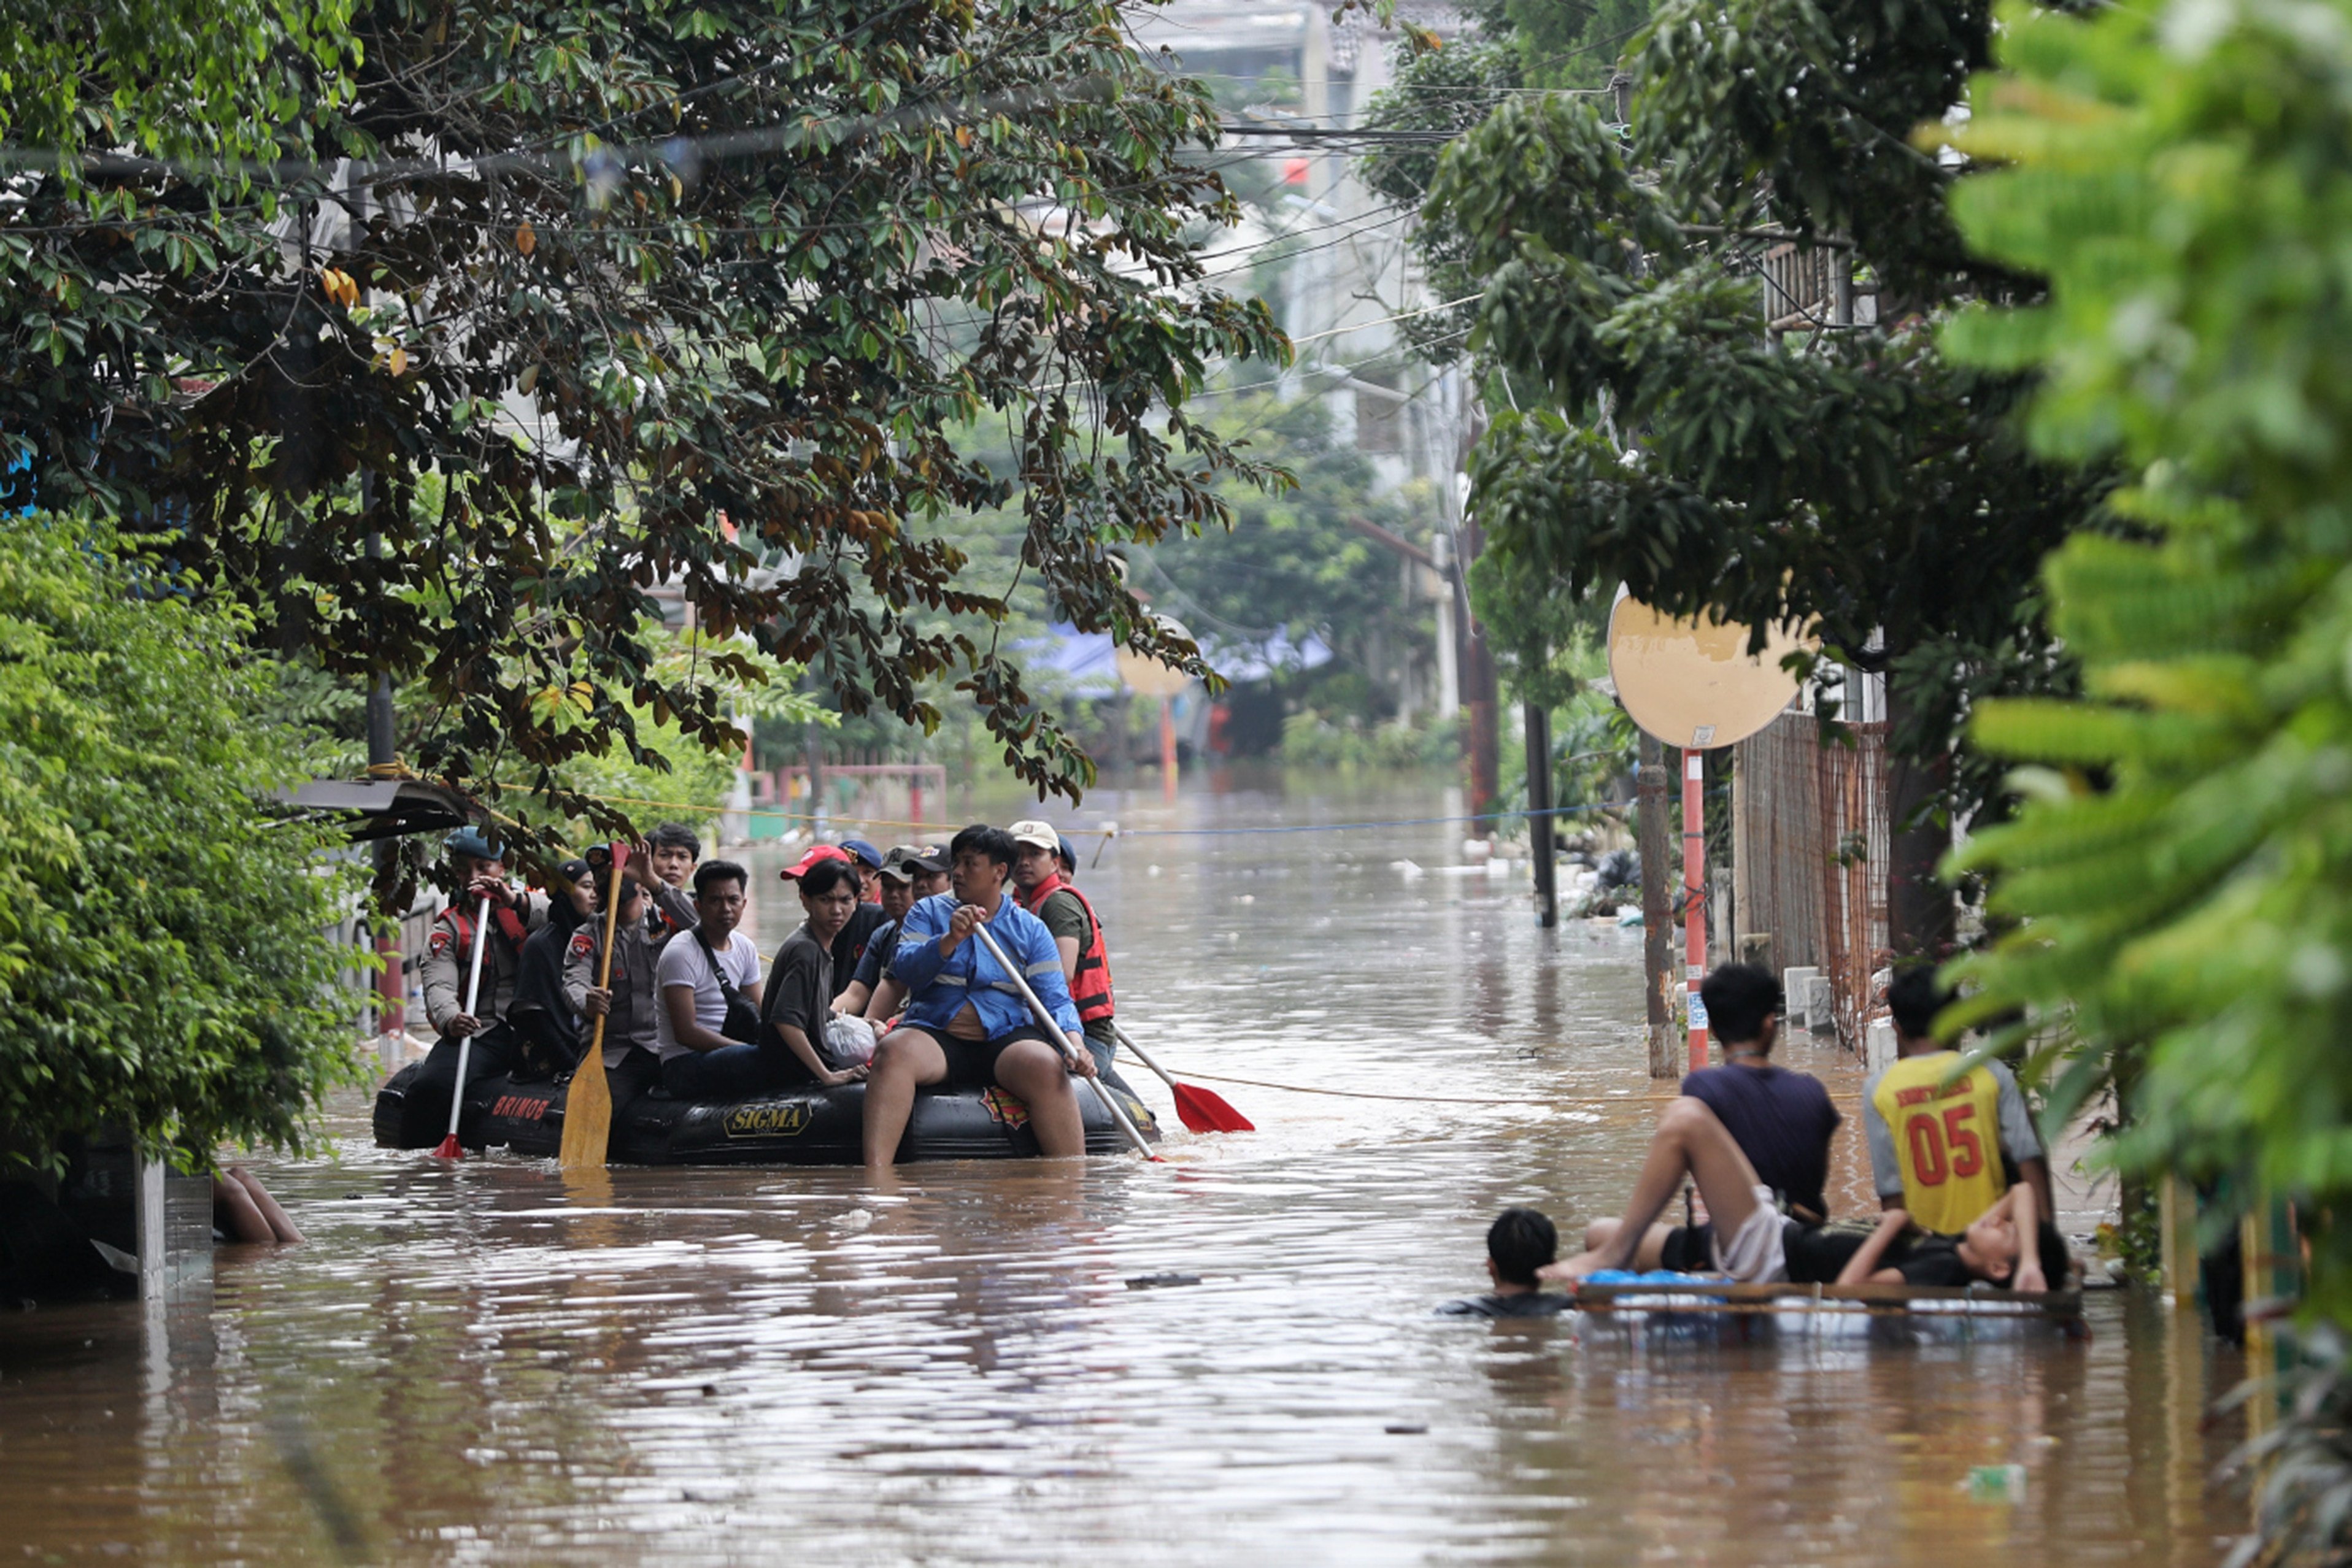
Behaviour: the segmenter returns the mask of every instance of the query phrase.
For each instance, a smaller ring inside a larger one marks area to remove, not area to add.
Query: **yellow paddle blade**
[[[613,1105],[602,1050],[603,1019],[599,1019],[595,1040],[583,1057],[572,1080],[566,1102],[560,1158],[562,1168],[603,1167],[606,1163]]]

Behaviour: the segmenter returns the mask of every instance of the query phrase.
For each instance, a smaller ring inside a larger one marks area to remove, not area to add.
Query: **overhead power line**
[[[1458,132],[1443,131],[1393,130],[1304,125],[1293,126],[1244,125],[1227,122],[1221,129],[1224,136],[1284,140],[1307,144],[1342,143],[1365,146],[1414,145],[1442,145],[1455,139]]]

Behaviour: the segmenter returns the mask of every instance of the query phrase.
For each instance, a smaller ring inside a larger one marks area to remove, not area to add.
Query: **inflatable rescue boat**
[[[615,1110],[610,1131],[609,1163],[653,1166],[853,1165],[862,1163],[863,1083],[829,1088],[811,1087],[748,1100],[711,1103],[675,1100],[655,1090]],[[899,1162],[1030,1157],[1039,1153],[1024,1103],[999,1089],[941,1088],[919,1091],[898,1155]],[[470,1084],[459,1125],[459,1142],[469,1149],[500,1148],[524,1156],[554,1157],[561,1150],[568,1082],[522,1082],[496,1075]],[[420,1064],[402,1068],[378,1092],[373,1120],[375,1143],[382,1147],[431,1147],[439,1132],[418,1143],[413,1130],[404,1137],[408,1088]],[[1119,1154],[1129,1146],[1094,1092],[1078,1088],[1088,1155]],[[1159,1141],[1154,1117],[1114,1070],[1103,1080],[1147,1140]]]

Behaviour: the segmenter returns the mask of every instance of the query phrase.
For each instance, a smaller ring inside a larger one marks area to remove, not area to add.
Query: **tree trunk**
[[[1939,959],[1949,954],[1956,937],[1956,906],[1951,888],[1941,880],[1937,867],[1952,843],[1948,819],[1938,808],[1948,794],[1948,759],[1940,758],[1924,761],[1898,756],[1890,746],[1885,761],[1890,828],[1887,925],[1889,945],[1895,956],[1925,956]],[[1888,691],[1889,735],[1901,733],[1905,716],[1890,681]],[[1915,826],[1904,826],[1916,816],[1922,818]]]
[[[1670,995],[1676,980],[1670,966],[1671,921],[1668,880],[1667,776],[1661,743],[1644,733],[1640,739],[1640,768],[1636,793],[1638,850],[1641,864],[1644,935],[1645,1023],[1650,1076],[1664,1079],[1678,1079],[1685,1062],[1675,1036]]]
[[[1540,703],[1530,701],[1525,705],[1529,838],[1538,926],[1548,930],[1557,927],[1559,918],[1551,770],[1549,714]]]
[[[1482,629],[1474,616],[1464,616],[1458,663],[1462,706],[1465,711],[1470,810],[1475,817],[1492,811],[1499,793],[1498,682],[1496,669]],[[1461,531],[1464,558],[1459,566],[1464,582],[1483,545],[1483,533],[1475,521],[1465,521]],[[1491,831],[1491,824],[1473,823],[1473,832]]]

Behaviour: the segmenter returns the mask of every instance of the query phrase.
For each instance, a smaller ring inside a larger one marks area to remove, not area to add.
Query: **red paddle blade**
[[[1255,1124],[1213,1092],[1180,1082],[1173,1085],[1173,1098],[1181,1120],[1189,1130],[1198,1133],[1215,1132],[1254,1132]]]
[[[434,1157],[451,1160],[461,1160],[464,1156],[457,1135],[453,1134],[446,1136],[433,1151]]]

